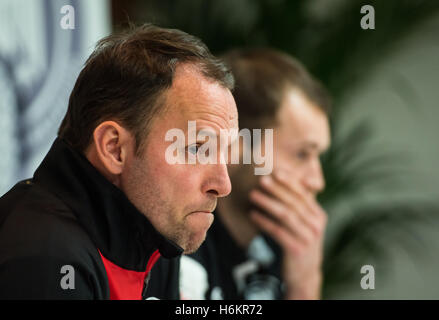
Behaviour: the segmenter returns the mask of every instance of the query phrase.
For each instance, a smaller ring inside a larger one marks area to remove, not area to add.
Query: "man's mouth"
[[[197,208],[192,208],[196,210],[190,211],[189,215],[190,214],[196,213],[205,214],[213,214],[214,211],[217,205],[217,204],[216,200],[215,202],[207,202],[201,205]]]
[[[202,210],[198,211],[194,211],[191,213],[202,213],[209,214],[213,214],[213,211],[209,211]]]

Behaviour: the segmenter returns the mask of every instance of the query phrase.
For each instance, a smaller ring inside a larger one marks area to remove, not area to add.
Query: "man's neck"
[[[239,209],[231,203],[230,199],[226,198],[222,199],[218,202],[217,211],[222,222],[238,246],[245,250],[247,249],[253,239],[258,233],[258,229],[250,219],[249,213]]]

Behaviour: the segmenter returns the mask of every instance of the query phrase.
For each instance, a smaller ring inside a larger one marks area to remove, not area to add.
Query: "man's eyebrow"
[[[319,149],[319,147],[317,143],[313,141],[307,141],[302,143],[298,146],[301,148],[314,149]]]
[[[300,145],[301,148],[312,149],[312,150],[316,150],[320,153],[322,153],[326,152],[329,148],[329,146],[321,146],[317,143],[313,141],[306,141]]]

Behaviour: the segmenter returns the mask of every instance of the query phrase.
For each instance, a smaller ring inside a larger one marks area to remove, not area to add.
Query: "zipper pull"
[[[142,293],[142,300],[146,300],[146,292],[148,288],[149,280],[150,282],[151,272],[149,271],[147,276],[145,277],[144,282]]]

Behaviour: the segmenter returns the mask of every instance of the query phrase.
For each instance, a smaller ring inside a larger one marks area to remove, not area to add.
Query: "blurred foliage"
[[[138,0],[127,2],[113,0],[113,15],[116,29],[124,27],[128,19],[136,24],[150,22],[163,26],[181,29],[202,39],[214,53],[218,54],[236,46],[271,46],[289,53],[296,57],[319,79],[327,86],[335,101],[331,122],[332,127],[336,127],[342,109],[344,94],[366,81],[370,70],[383,58],[420,23],[439,13],[439,1],[431,0],[261,0],[171,0],[149,1]],[[369,261],[380,261],[378,269],[390,279],[395,272],[391,260],[391,251],[401,247],[415,261],[423,250],[439,250],[437,238],[432,241],[435,230],[439,225],[439,208],[437,204],[425,203],[406,203],[408,204],[381,205],[357,209],[348,217],[325,253],[324,273],[325,277],[324,297],[338,297],[345,288],[342,284],[353,283],[354,292],[359,292],[360,266]],[[401,184],[400,177],[408,173],[403,171],[411,159],[408,154],[391,152],[384,146],[376,146],[372,154],[365,151],[373,132],[371,123],[363,122],[355,125],[347,135],[334,139],[330,151],[322,158],[327,187],[319,199],[326,204],[351,196],[372,184],[385,183],[388,188]],[[364,30],[360,28],[361,8],[365,4],[375,7],[376,30]],[[410,297],[409,292],[397,293],[391,290],[397,287],[390,283],[388,292],[380,291],[374,298]],[[346,293],[346,297],[360,297]],[[426,232],[424,226],[430,227]],[[429,260],[424,263],[434,263]]]
[[[439,1],[429,0],[300,0],[181,0],[167,0],[153,1],[135,0],[126,2],[114,0],[116,29],[124,27],[128,19],[137,24],[149,22],[168,27],[178,28],[195,35],[202,39],[214,53],[218,54],[236,46],[271,46],[285,51],[295,56],[318,78],[329,88],[337,101],[351,86],[358,85],[358,81],[365,78],[367,72],[379,58],[388,53],[395,44],[421,22],[439,12]],[[376,29],[372,31],[360,29],[361,7],[368,4],[375,8]]]
[[[331,147],[322,157],[322,163],[326,184],[325,191],[319,195],[319,202],[326,203],[337,200],[339,196],[348,197],[354,193],[360,191],[364,185],[373,183],[374,185],[385,184],[389,186],[401,184],[400,178],[405,176],[407,173],[404,168],[410,167],[411,153],[402,151],[398,152],[394,151],[388,151],[387,146],[383,145],[373,146],[374,153],[368,153],[367,156],[359,157],[359,155],[365,153],[368,148],[369,139],[373,135],[373,131],[370,121],[365,120],[353,127],[349,133],[342,137],[333,141]]]
[[[336,240],[325,252],[324,266],[325,284],[323,288],[323,297],[330,298],[342,298],[357,299],[361,298],[376,299],[437,299],[439,279],[436,275],[437,267],[439,263],[437,233],[439,226],[439,203],[423,202],[421,203],[383,205],[356,210],[338,234]],[[359,272],[363,265],[374,265],[377,281],[376,290],[360,290],[360,280],[362,276]]]

